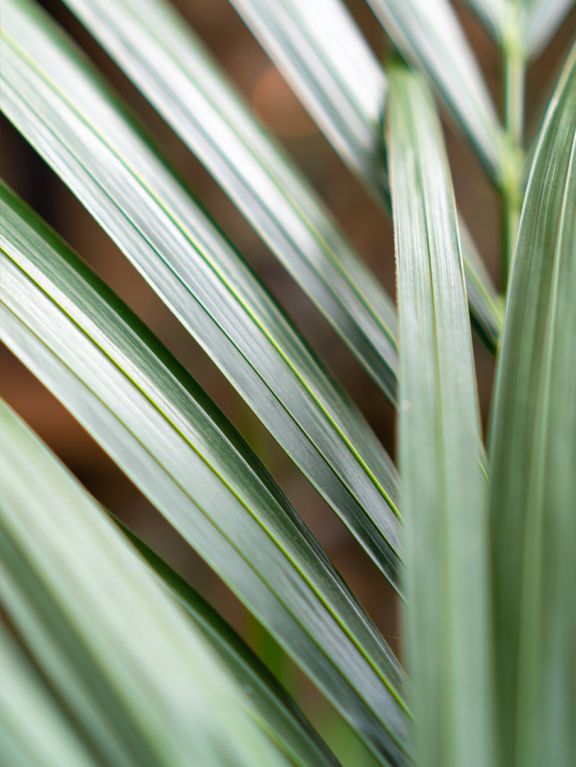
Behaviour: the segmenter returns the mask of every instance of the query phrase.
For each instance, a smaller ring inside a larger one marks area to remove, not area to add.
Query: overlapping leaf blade
[[[392,302],[355,254],[311,188],[252,115],[201,44],[168,4],[155,0],[124,0],[114,3],[107,0],[66,0],[72,8],[211,172],[300,285],[305,290],[390,398],[394,399],[397,356],[395,341],[395,312]]]
[[[392,763],[402,763],[405,707],[401,699],[402,674],[392,653],[328,562],[321,549],[263,467],[202,391],[127,309],[21,202],[5,189],[2,193],[3,242],[1,330],[8,345],[69,409],[187,541],[199,552],[337,707],[380,758],[387,753]]]
[[[383,151],[381,139],[381,121],[387,85],[384,73],[339,0],[323,0],[314,3],[302,0],[231,0],[300,97],[329,139],[352,169],[385,206],[389,205],[388,182],[383,167]],[[470,237],[462,225],[462,233],[469,300],[479,333],[491,349],[496,347],[501,322],[501,312],[493,286]]]
[[[34,704],[28,714],[39,727],[51,716],[57,721],[64,711],[77,735],[76,741],[62,728],[49,731],[50,739],[62,757],[74,750],[81,760],[73,764],[89,763],[78,740],[99,764],[167,766],[198,764],[224,765],[287,764],[252,720],[248,702],[223,671],[216,658],[119,531],[61,465],[4,403],[0,403],[0,435],[3,460],[0,469],[0,601],[33,661],[54,693],[50,712],[39,679],[26,685],[25,677],[34,673],[18,657],[19,669],[7,669],[7,685],[15,673],[26,686],[14,691]],[[32,749],[25,741],[22,711],[14,710],[15,699],[4,701],[10,725],[6,730],[13,752],[24,758]]]
[[[440,124],[429,92],[420,77],[396,63],[389,72],[388,142],[397,262],[400,354],[399,395],[399,441],[402,501],[405,512],[404,542],[407,657],[415,722],[414,758],[419,767],[485,766],[494,763],[491,723],[491,673],[486,488],[474,367],[456,210]]]
[[[527,58],[532,58],[538,55],[551,39],[567,13],[574,4],[574,0],[467,0],[490,31],[495,39],[505,43],[510,36],[514,37],[522,47]]]
[[[522,4],[524,15],[523,21],[526,51],[530,57],[537,56],[551,39],[562,22],[569,10],[574,7],[574,0],[523,0]]]
[[[574,647],[576,643],[576,610],[574,604],[574,584],[576,580],[576,518],[574,513],[576,492],[576,344],[576,89],[576,49],[573,49],[545,120],[532,165],[521,217],[507,305],[504,338],[497,370],[490,439],[492,545],[494,552],[494,588],[501,733],[504,763],[517,767],[530,767],[548,761],[559,767],[572,764],[574,752]]]
[[[26,0],[7,0],[3,12],[3,104],[8,116],[65,181],[231,381],[242,396],[392,581],[397,567],[397,512],[395,504],[396,478],[393,465],[357,409],[325,370],[237,253],[159,160],[84,58],[39,9]]]
[[[483,81],[480,70],[457,20],[455,13],[447,0],[368,0],[387,33],[405,57],[422,70],[435,86],[457,124],[474,147],[487,170],[494,180],[501,178],[499,148],[501,132],[497,116]]]
[[[250,700],[262,720],[262,727],[288,756],[293,764],[302,767],[337,767],[338,762],[318,736],[295,703],[262,662],[241,638],[205,600],[132,532],[124,528],[125,532],[138,550],[189,614],[212,647],[217,652]]]
[[[480,70],[448,0],[368,0],[387,33],[404,56],[422,70],[435,86],[459,127],[475,149],[484,166],[495,181],[499,181],[501,177],[501,151],[502,133],[495,110],[485,86]]]
[[[229,0],[247,22],[271,57],[282,71],[322,129],[346,160],[361,177],[387,195],[384,163],[380,151],[379,126],[383,109],[387,85],[385,76],[343,4],[338,0],[281,0],[271,3],[266,0]]]
[[[4,622],[0,622],[0,667],[2,671],[2,683],[0,687],[0,763],[17,767],[41,764],[47,767],[60,767],[67,764],[83,767],[98,767],[94,757],[81,741],[71,725],[57,708],[54,699],[37,670],[19,646]]]

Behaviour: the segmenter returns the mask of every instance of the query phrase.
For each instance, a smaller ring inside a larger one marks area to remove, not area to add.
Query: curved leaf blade
[[[14,767],[27,767],[41,764],[46,767],[59,767],[66,764],[82,767],[97,767],[97,763],[60,711],[56,708],[54,700],[41,677],[8,630],[3,620],[0,624],[0,667],[2,671],[2,683],[0,687],[0,763]]]
[[[261,718],[261,726],[287,755],[291,763],[300,767],[338,767],[338,762],[304,716],[294,701],[258,657],[234,630],[197,592],[134,534],[122,525],[125,534],[190,616],[211,647],[215,650],[252,704]]]
[[[573,729],[574,695],[573,652],[576,641],[576,615],[573,592],[576,575],[576,528],[574,515],[576,446],[576,346],[576,142],[576,48],[573,48],[546,117],[532,164],[521,217],[507,305],[504,336],[498,364],[490,434],[491,509],[496,631],[501,733],[507,764],[530,767],[550,758],[559,767],[570,764],[573,757]]]
[[[360,177],[369,179],[370,184],[387,194],[386,171],[380,148],[379,127],[387,88],[386,78],[345,7],[339,0],[317,0],[312,3],[301,0],[277,0],[273,3],[262,0],[229,0],[250,27],[270,56],[289,81],[328,138]]]
[[[287,764],[251,719],[248,702],[223,671],[216,658],[117,529],[49,451],[4,403],[0,403],[0,432],[3,460],[0,470],[0,575],[0,599],[29,653],[48,680],[80,736],[97,755],[98,763],[186,766],[191,763],[220,765],[265,763],[279,766]],[[74,745],[68,735],[64,742]]]
[[[26,1],[6,0],[3,16],[3,105],[9,118],[60,176],[229,379],[289,455],[354,534],[379,568],[394,582],[398,559],[397,542],[396,474],[394,466],[356,407],[323,367],[239,255],[154,154],[89,64],[41,11]]]
[[[263,0],[230,0],[302,100],[338,152],[381,203],[389,210],[389,187],[384,165],[384,152],[381,139],[381,122],[387,88],[386,76],[351,18],[338,0],[323,0],[312,3],[307,0],[277,0],[273,3]],[[502,320],[498,298],[470,236],[461,225],[465,257],[465,264],[471,310],[481,337],[493,351],[496,347]],[[360,123],[364,138],[361,142],[354,139]]]
[[[505,0],[467,0],[492,34],[495,40],[503,43],[511,36],[520,43],[527,58],[534,58],[542,51],[554,35],[562,21],[574,4],[574,0]]]
[[[429,90],[419,76],[397,63],[389,70],[388,147],[396,246],[400,345],[399,406],[399,444],[402,500],[405,511],[404,542],[407,656],[414,715],[414,760],[421,767],[485,766],[494,763],[491,723],[491,665],[489,607],[487,489],[482,470],[483,454],[473,356],[457,217],[449,169],[440,125]]]
[[[196,37],[168,4],[154,0],[111,2],[107,0],[66,0],[69,5],[207,168],[302,288],[310,297],[387,395],[394,400],[397,357],[395,334],[395,310],[392,302],[354,252],[314,192],[252,114]]]
[[[389,648],[328,561],[320,547],[261,464],[201,389],[125,306],[7,189],[1,195],[5,233],[2,240],[2,320],[0,330],[8,346],[57,396],[175,528],[190,543],[326,695],[382,761],[385,754],[394,765],[403,763],[406,706],[401,697],[403,674]]]
[[[500,183],[502,172],[500,155],[504,139],[502,130],[479,68],[448,0],[368,0],[383,27],[394,43],[406,58],[423,71],[434,85],[459,127],[470,142],[493,180]]]

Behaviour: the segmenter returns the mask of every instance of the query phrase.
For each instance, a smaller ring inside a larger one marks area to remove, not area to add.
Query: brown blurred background
[[[6,123],[2,125],[3,178],[43,215],[154,331],[218,403],[270,469],[392,645],[399,650],[396,604],[389,588],[334,516],[209,360],[60,181]],[[392,295],[395,291],[391,226],[340,161],[227,0],[175,0],[184,17],[211,50],[261,118],[281,140],[341,224],[351,243]],[[77,423],[11,354],[1,349],[1,393],[56,452],[101,502],[124,519],[222,612],[251,643],[278,667],[285,682],[303,698],[315,720],[324,720],[324,729],[347,763],[368,764],[370,759],[358,750],[321,701],[220,582],[120,472]],[[195,195],[229,235],[354,398],[389,452],[394,455],[395,433],[394,412],[330,328],[188,150],[59,2],[43,3],[84,48],[148,128]],[[447,138],[457,196],[461,210],[496,282],[499,278],[499,201],[469,149],[448,129]],[[527,84],[527,126],[536,125],[543,98],[547,94],[576,29],[576,13],[572,12],[551,44],[529,72]],[[500,95],[500,62],[498,52],[475,17],[457,7],[496,103]],[[383,32],[363,0],[352,0],[347,3],[378,57],[388,49]],[[477,363],[483,419],[488,412],[493,369],[491,357],[477,343]]]

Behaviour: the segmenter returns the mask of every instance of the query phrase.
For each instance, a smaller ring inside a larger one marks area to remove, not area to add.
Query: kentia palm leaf
[[[68,718],[54,704],[54,698],[38,670],[26,655],[16,639],[9,630],[5,622],[0,622],[0,667],[2,671],[2,683],[0,687],[0,763],[17,767],[41,764],[45,767],[60,767],[65,764],[77,767],[97,767],[97,763],[89,747],[84,743]]]
[[[3,656],[17,665],[4,668],[1,697],[10,726],[0,735],[0,748],[14,760],[2,764],[38,764],[37,736],[44,734],[42,763],[138,765],[153,767],[197,764],[214,765],[288,764],[253,721],[250,706],[241,692],[224,673],[214,654],[115,526],[54,457],[7,406],[0,401],[0,434],[3,460],[0,469],[0,602],[27,654],[13,647],[4,627],[0,628]],[[27,714],[41,730],[32,734],[17,703],[28,703]],[[5,698],[7,690],[16,696]]]
[[[468,4],[473,8],[495,38],[505,46],[512,43],[519,45],[525,58],[534,58],[540,53],[553,36],[564,17],[574,4],[574,0],[467,0]]]
[[[547,760],[556,767],[569,767],[574,757],[574,648],[576,644],[576,611],[573,592],[576,579],[576,476],[573,465],[576,452],[576,205],[576,51],[574,47],[549,109],[532,165],[521,218],[506,315],[505,333],[497,372],[490,438],[491,502],[500,715],[504,762],[513,767],[533,767]]]
[[[401,494],[404,509],[405,626],[411,701],[415,719],[414,758],[419,767],[486,767],[495,763],[491,725],[491,670],[489,606],[487,492],[470,329],[456,211],[440,126],[429,91],[419,76],[397,63],[390,68],[387,145],[390,167],[397,265],[400,351],[399,398],[399,465],[402,479]]]
[[[249,26],[280,70],[284,74],[322,130],[358,175],[367,180],[384,196],[388,195],[385,166],[378,129],[383,111],[387,86],[385,75],[356,26],[344,4],[339,0],[277,0],[273,3],[262,0],[229,0]]]
[[[405,57],[422,70],[435,86],[458,126],[474,147],[486,170],[497,184],[502,180],[502,152],[503,134],[498,119],[475,58],[462,31],[449,0],[368,0],[389,36]]]
[[[337,767],[338,763],[293,700],[259,658],[223,618],[185,581],[132,532],[121,525],[124,532],[187,612],[247,695],[261,719],[261,726],[298,767]]]
[[[80,421],[164,516],[213,568],[314,681],[381,759],[386,753],[393,764],[403,762],[406,705],[402,702],[403,675],[391,651],[327,560],[319,546],[261,464],[205,394],[137,319],[27,207],[4,188],[2,192],[2,218],[6,226],[2,242],[2,320],[0,328],[7,344]]]
[[[300,285],[305,290],[390,398],[394,399],[397,358],[395,338],[395,311],[392,302],[352,250],[339,229],[309,185],[247,108],[202,45],[168,4],[154,0],[111,2],[107,0],[68,0],[68,4],[78,15],[211,172]]]
[[[389,208],[388,180],[383,166],[384,152],[381,137],[381,123],[384,110],[387,84],[384,72],[339,0],[318,0],[313,3],[303,0],[231,0],[284,74],[334,146],[376,199]],[[498,299],[485,268],[465,227],[461,226],[470,305],[479,334],[491,349],[495,350],[501,325],[501,311]]]
[[[165,0],[64,0],[204,164],[398,408],[403,529],[398,508],[396,470],[363,418],[233,247],[202,210],[86,57],[33,0],[5,0],[2,10],[2,102],[10,120],[65,182],[210,356],[400,592],[408,678],[397,659],[273,479],[202,389],[131,312],[12,191],[0,185],[0,331],[8,346],[70,411],[342,715],[379,764],[394,767],[573,767],[575,717],[576,441],[576,47],[570,55],[533,150],[522,156],[525,66],[542,50],[573,3],[568,0],[468,0],[502,48],[504,111],[502,128],[449,0],[367,0],[408,65],[394,58],[388,78],[341,0],[232,0],[341,156],[385,209],[393,199],[399,314],[399,348],[390,302],[307,183]],[[0,405],[0,664],[0,764],[21,767],[286,765],[336,767],[336,760],[289,696],[231,627],[150,549],[100,507],[6,405]],[[442,132],[429,84],[474,148],[501,193],[504,213],[503,263],[512,267],[490,424],[488,469],[483,452],[468,310],[489,347],[499,347],[500,303],[456,210]]]
[[[523,14],[522,23],[526,49],[529,57],[533,58],[539,54],[551,39],[565,16],[574,5],[574,0],[522,0]]]
[[[370,428],[339,385],[328,374],[232,246],[196,204],[145,141],[89,63],[39,8],[26,0],[6,0],[3,10],[2,104],[9,118],[53,167],[231,381],[266,426],[355,535],[379,567],[394,581],[398,556],[396,543],[398,522],[395,468]]]

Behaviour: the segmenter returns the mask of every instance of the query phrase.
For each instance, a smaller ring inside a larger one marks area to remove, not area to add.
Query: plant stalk
[[[522,145],[523,141],[525,60],[523,49],[517,34],[511,34],[503,44],[504,65],[504,123],[506,135],[503,182],[502,186],[503,220],[502,278],[504,292],[506,291],[513,255],[522,199]]]

